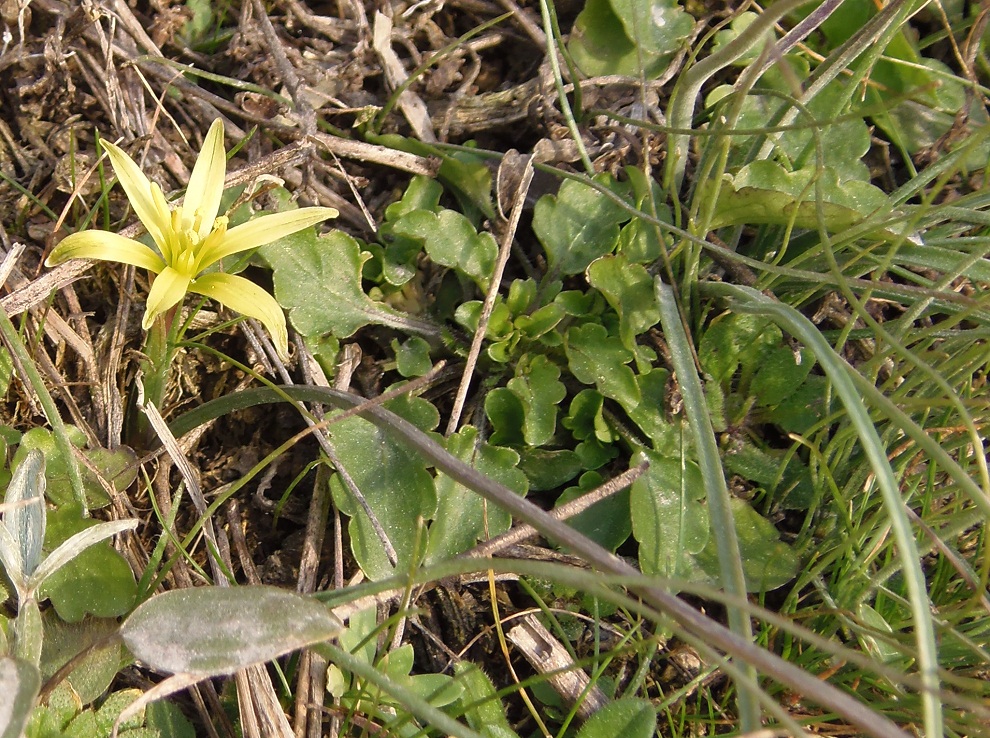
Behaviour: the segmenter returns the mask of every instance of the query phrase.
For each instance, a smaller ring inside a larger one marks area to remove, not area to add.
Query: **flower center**
[[[215,219],[212,230],[202,239],[197,229],[182,226],[188,225],[177,210],[172,212],[172,231],[170,238],[172,258],[170,266],[192,280],[202,271],[213,264],[217,260],[213,255],[217,246],[222,242],[227,230],[228,218],[222,215]]]
[[[171,212],[172,230],[170,241],[172,248],[172,261],[170,265],[176,270],[190,278],[194,278],[198,271],[198,259],[200,240],[198,232],[191,227],[191,223],[184,217],[180,207]]]

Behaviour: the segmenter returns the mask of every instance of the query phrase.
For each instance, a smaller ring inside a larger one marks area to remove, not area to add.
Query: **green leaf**
[[[617,436],[609,426],[603,415],[604,396],[596,390],[586,389],[580,391],[572,400],[569,407],[567,416],[562,420],[562,425],[571,431],[574,437],[579,440],[595,439],[603,443],[610,443],[617,440]]]
[[[656,228],[654,225],[640,218],[635,218],[620,229],[618,253],[624,256],[631,262],[648,264],[656,261],[662,257],[665,246],[661,241]]]
[[[761,592],[773,590],[792,580],[800,569],[800,560],[791,546],[779,540],[779,533],[769,521],[758,513],[744,500],[732,497],[731,504],[748,592]],[[704,549],[694,557],[699,571],[691,578],[696,581],[717,586],[720,578],[717,552],[714,540],[710,540]]]
[[[304,336],[334,335],[340,338],[348,337],[367,324],[394,325],[399,314],[367,297],[362,288],[361,277],[362,265],[370,257],[353,238],[339,231],[334,231],[324,237],[317,237],[312,228],[284,238],[259,249],[259,253],[272,268],[276,296],[280,304],[290,311],[289,318],[293,326]]]
[[[617,456],[619,452],[615,445],[605,443],[596,438],[591,438],[577,444],[574,450],[581,462],[582,469],[593,470],[599,469]]]
[[[368,664],[373,664],[377,653],[377,640],[373,635],[379,630],[376,607],[372,606],[351,614],[348,624],[342,633],[339,639],[341,647]]]
[[[492,310],[486,330],[485,337],[490,340],[498,340],[503,339],[510,335],[513,329],[511,312],[505,302],[497,301]],[[455,318],[458,323],[472,333],[476,331],[479,323],[482,306],[482,301],[472,300],[463,303],[458,306],[455,313]]]
[[[616,74],[652,79],[658,77],[666,68],[672,55],[691,32],[693,21],[676,3],[668,0],[589,0],[576,20],[567,48],[581,70],[589,76]]]
[[[436,707],[444,707],[457,701],[463,693],[463,686],[447,674],[417,674],[399,679],[399,683],[404,683],[412,692]],[[422,735],[422,730],[417,732]]]
[[[432,363],[430,355],[430,346],[428,342],[421,338],[414,336],[407,339],[400,344],[397,339],[392,339],[392,348],[396,356],[397,369],[403,377],[416,377],[426,375],[432,368]]]
[[[54,689],[49,697],[46,705],[36,707],[31,715],[27,731],[25,735],[31,738],[47,738],[61,736],[71,720],[83,709],[78,697],[68,684],[62,683]]]
[[[492,173],[484,158],[479,155],[464,151],[453,151],[444,155],[437,175],[453,192],[465,214],[478,221],[478,213],[488,219],[494,219],[495,213],[492,197]]]
[[[759,160],[745,166],[735,175],[725,174],[715,211],[712,227],[717,228],[729,225],[756,224],[786,225],[793,222],[796,228],[817,230],[819,224],[816,199],[816,186],[812,183],[817,171],[812,167],[790,172],[771,160]],[[851,180],[840,182],[834,168],[826,167],[820,172],[824,225],[830,232],[837,233],[858,224],[871,215],[886,215],[891,209],[887,196],[878,188],[866,182]],[[882,235],[896,238],[899,234],[883,231]]]
[[[550,303],[527,315],[521,315],[514,320],[513,324],[517,331],[528,339],[533,340],[547,335],[564,319],[565,313],[562,307],[556,303]],[[557,336],[556,331],[550,335]]]
[[[217,25],[214,16],[212,3],[207,0],[186,0],[185,5],[188,15],[188,19],[184,25],[182,31],[190,45],[198,44],[206,38]]]
[[[137,688],[112,692],[98,708],[86,710],[74,717],[63,733],[63,738],[109,738],[115,723],[122,711],[138,698],[142,693]],[[151,734],[142,728],[143,718],[138,714],[121,723],[119,737],[124,738],[152,738]]]
[[[431,402],[422,397],[405,393],[385,403],[384,407],[400,416],[411,423],[424,432],[428,433],[436,429],[440,421],[439,411]],[[402,384],[387,388],[389,392]]]
[[[395,234],[421,242],[434,263],[457,270],[474,281],[482,292],[488,289],[498,251],[498,247],[492,235],[486,232],[479,233],[465,216],[452,210],[445,209],[437,213],[422,210],[412,211],[393,224],[392,230]]]
[[[371,134],[367,136],[370,142],[422,156],[434,157],[441,162],[437,176],[457,198],[463,212],[470,217],[480,214],[489,219],[496,217],[492,200],[492,179],[491,172],[482,157],[469,151],[452,152],[417,140],[395,134],[375,135]]]
[[[653,286],[653,279],[642,265],[629,262],[623,255],[601,257],[593,262],[587,269],[589,283],[603,294],[608,302],[618,314],[620,319],[620,335],[623,345],[632,352],[636,347],[636,337],[650,329],[659,322],[659,312]]]
[[[724,28],[715,34],[712,53],[717,53],[734,40],[759,17],[757,13],[747,11],[734,16],[728,28]],[[765,47],[766,43],[773,41],[773,32],[768,28],[748,47],[744,53],[733,62],[734,66],[744,67],[757,60]]]
[[[814,355],[807,349],[795,351],[785,346],[778,346],[762,357],[754,376],[750,391],[760,405],[771,406],[781,403],[793,394],[804,382],[814,365]]]
[[[767,413],[767,420],[779,426],[787,432],[803,434],[822,420],[829,411],[829,384],[825,377],[818,375],[811,375],[806,378],[805,382],[777,406],[770,409]]]
[[[574,317],[589,318],[600,314],[604,307],[604,302],[599,293],[592,291],[585,291],[570,290],[561,292],[553,298],[553,304],[559,305],[563,310],[565,314]]]
[[[578,380],[586,384],[596,386],[603,395],[619,402],[627,411],[639,404],[641,397],[634,373],[627,365],[633,358],[633,354],[623,346],[619,338],[609,335],[603,325],[589,324],[569,328],[565,340],[565,349],[571,371]]]
[[[76,502],[76,496],[72,489],[70,474],[64,456],[59,450],[51,432],[43,428],[34,428],[24,434],[14,459],[15,466],[21,462],[30,450],[36,449],[42,452],[46,458],[47,497],[57,505]],[[120,446],[113,451],[101,448],[87,449],[83,452],[104,481],[118,491],[124,491],[137,477],[137,460],[133,450],[126,446]],[[109,504],[109,496],[93,470],[82,464],[80,468],[88,509],[97,509]],[[72,444],[78,448],[84,448],[87,437],[77,428],[70,425],[67,429]]]
[[[443,193],[443,186],[435,180],[421,175],[417,175],[411,179],[400,200],[389,205],[384,212],[387,224],[398,220],[406,214],[421,210],[426,211],[438,211],[440,199]]]
[[[498,446],[521,446],[525,443],[523,429],[525,421],[525,408],[519,396],[506,387],[491,390],[485,397],[484,406],[486,414],[493,428],[491,435],[491,442]]]
[[[400,236],[395,236],[381,252],[381,275],[387,284],[396,287],[403,287],[412,281],[417,274],[419,256],[422,251],[421,241]],[[364,276],[369,276],[366,270]]]
[[[580,459],[576,453],[568,449],[523,448],[520,452],[520,467],[526,475],[532,491],[542,491],[555,489],[570,481],[582,471],[583,467]]]
[[[666,419],[665,409],[668,403],[667,394],[667,384],[671,373],[664,368],[655,368],[646,373],[636,375],[636,381],[640,391],[641,401],[633,408],[627,410],[629,417],[652,442],[653,450],[669,456],[676,455],[680,446],[679,428]]]
[[[781,344],[782,334],[779,329],[764,318],[740,314],[726,313],[713,320],[700,339],[698,350],[698,358],[703,371],[726,388],[742,363],[752,372],[761,362],[763,358]]]
[[[217,676],[231,674],[250,665],[264,663],[284,654],[337,636],[343,629],[341,622],[328,608],[316,600],[271,586],[236,586],[232,587],[204,587],[173,590],[153,597],[138,607],[121,627],[121,635],[126,645],[138,660],[156,670],[169,674],[187,673]]]
[[[567,520],[567,524],[614,553],[626,540],[632,531],[632,525],[630,515],[630,491],[625,489],[593,505],[586,510]],[[578,485],[564,490],[554,504],[558,507],[594,489],[605,481],[598,472],[587,472],[581,476]]]
[[[509,310],[512,315],[520,315],[527,312],[536,300],[537,294],[537,285],[534,279],[515,279],[510,285],[508,295],[506,299],[506,304]]]
[[[588,185],[572,180],[565,180],[556,196],[544,194],[534,208],[533,229],[546,251],[551,277],[581,273],[597,258],[612,252],[618,243],[619,224],[629,219],[629,214],[615,203]],[[611,177],[601,176],[595,180],[606,186],[612,186]]]
[[[436,510],[437,500],[433,479],[420,458],[390,434],[362,419],[353,416],[332,426],[334,448],[341,463],[353,480],[383,528],[398,557],[398,570],[407,571],[420,554],[427,541],[421,537],[426,534],[418,529],[417,521],[431,518]],[[389,562],[382,543],[366,513],[336,473],[331,479],[331,489],[336,503],[343,512],[350,516],[349,530],[352,550],[358,563],[369,578],[380,579],[393,575],[395,571]],[[419,539],[420,550],[415,550]]]
[[[748,440],[741,440],[734,443],[732,447],[723,452],[722,457],[726,470],[745,479],[759,484],[765,487],[770,487],[776,482],[779,475],[780,461]]]
[[[312,354],[314,358],[329,378],[336,375],[338,357],[340,350],[340,342],[337,337],[330,335],[305,337],[305,344]]]
[[[443,474],[438,474],[436,479],[437,507],[435,519],[430,527],[426,563],[433,563],[450,558],[467,550],[484,538],[497,535],[507,530],[511,523],[511,516],[500,508],[486,503],[479,495]],[[457,433],[450,436],[446,442],[447,451],[457,458],[469,464],[483,474],[525,496],[529,481],[517,467],[519,456],[514,450],[491,445],[479,440],[477,428],[465,426]]]
[[[407,643],[388,651],[378,663],[378,669],[384,674],[393,679],[401,677],[408,676],[413,667],[414,655],[414,650],[412,644]]]
[[[195,729],[182,712],[176,705],[166,701],[157,701],[145,707],[145,723],[148,728],[157,732],[160,738],[196,738]]]
[[[120,625],[115,618],[87,618],[79,622],[67,623],[57,616],[53,610],[47,610],[43,616],[44,638],[40,668],[45,680],[51,678],[56,672],[84,650],[107,639],[116,633]],[[75,665],[67,680],[84,705],[92,703],[105,693],[125,661],[119,641],[110,641],[92,650]]]
[[[620,20],[624,28],[626,36],[634,42],[641,53],[660,57],[672,54],[679,50],[695,24],[692,17],[683,10],[676,0],[610,0],[613,11]]]
[[[640,450],[633,458],[633,463],[639,463],[645,459],[650,463],[649,469],[632,484],[630,501],[633,535],[639,543],[639,563],[644,574],[654,574],[670,578],[690,578],[694,568],[691,556],[703,550],[709,541],[709,517],[705,501],[705,491],[701,473],[694,463],[686,460],[666,458],[647,450]]]
[[[653,738],[657,730],[657,711],[648,700],[630,697],[623,697],[608,704],[593,714],[578,731],[577,738]]]
[[[459,703],[469,727],[481,733],[486,738],[518,738],[506,717],[502,703],[492,682],[479,666],[461,659],[454,664],[454,676],[464,689]]]
[[[556,430],[557,405],[566,397],[566,389],[559,379],[561,370],[544,356],[538,355],[528,362],[524,361],[517,365],[516,376],[507,383],[508,389],[518,397],[523,406],[524,412],[523,433],[525,442],[532,446],[543,446],[551,440]]]
[[[905,656],[902,650],[888,640],[894,636],[895,631],[883,616],[876,609],[865,603],[860,603],[858,607],[858,619],[867,627],[857,629],[857,637],[866,652],[879,661],[888,665],[901,663],[905,661]],[[871,634],[870,630],[874,631],[877,635]],[[908,664],[903,664],[903,668],[907,668]]]
[[[790,163],[790,169],[800,170],[806,167],[816,167],[821,164],[832,169],[839,181],[870,181],[870,171],[861,159],[870,148],[870,131],[864,120],[850,111],[849,89],[841,85],[832,85],[817,94],[806,106],[808,116],[801,116],[797,127],[774,134],[775,154]],[[751,94],[744,98],[736,124],[736,128],[758,130],[776,117],[786,104],[778,96]],[[732,136],[729,166],[732,170],[749,162],[750,150],[758,138],[754,136]],[[707,105],[717,110],[721,101],[735,92],[733,85],[722,85],[712,90],[706,98]],[[781,92],[789,94],[792,88],[785,80],[780,81]],[[809,117],[821,122],[816,129],[809,128]],[[805,65],[804,58],[798,60],[798,64]],[[729,104],[736,104],[734,96]],[[816,145],[816,139],[820,144],[820,152]],[[761,86],[769,86],[764,81]]]
[[[4,695],[0,702],[0,738],[21,738],[23,734],[41,686],[41,677],[37,667],[30,663],[3,655],[0,659],[0,694]]]
[[[104,541],[83,549],[67,563],[45,579],[39,591],[41,596],[49,598],[61,618],[67,622],[80,622],[87,614],[107,618],[123,615],[132,608],[137,592],[137,586],[129,564],[108,542]],[[67,504],[49,512],[45,548],[51,552],[78,532],[104,525],[91,518],[83,518],[77,504]]]

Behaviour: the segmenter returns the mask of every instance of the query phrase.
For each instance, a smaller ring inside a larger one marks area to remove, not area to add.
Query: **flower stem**
[[[140,362],[140,368],[143,378],[145,401],[152,403],[161,411],[168,383],[171,368],[184,332],[185,325],[178,313],[179,305],[156,317],[147,333],[143,350],[144,357]],[[135,396],[133,409],[134,427],[134,440],[146,449],[154,443],[154,434],[146,415],[138,409]]]

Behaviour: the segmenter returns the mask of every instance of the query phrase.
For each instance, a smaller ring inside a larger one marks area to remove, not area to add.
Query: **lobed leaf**
[[[371,324],[394,324],[398,314],[385,306],[370,299],[362,289],[362,265],[371,256],[363,251],[355,239],[339,231],[333,231],[324,237],[318,237],[311,229],[282,238],[278,242],[262,247],[259,252],[272,268],[275,291],[279,303],[289,311],[290,323],[306,337],[332,334],[340,338],[349,337],[361,327]]]
[[[534,208],[533,229],[546,251],[551,277],[582,273],[592,261],[613,251],[618,243],[619,224],[629,219],[628,213],[618,205],[588,185],[572,180],[565,180],[557,195],[543,195]],[[613,181],[603,176],[600,181],[607,186]]]
[[[479,540],[505,532],[511,523],[511,516],[500,508],[487,504],[479,495],[442,473],[435,478],[438,503],[435,519],[430,528],[425,562],[431,563],[455,556],[474,546]],[[451,455],[469,464],[483,474],[524,495],[528,488],[528,479],[517,467],[520,455],[511,449],[491,445],[479,439],[477,428],[466,426],[446,440],[446,448]]]

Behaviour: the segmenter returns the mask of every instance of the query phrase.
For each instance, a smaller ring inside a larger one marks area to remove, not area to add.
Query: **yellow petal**
[[[338,215],[338,211],[332,208],[318,207],[307,207],[294,210],[260,216],[227,231],[223,238],[210,245],[202,255],[200,263],[205,268],[227,256],[264,245]]]
[[[245,278],[224,273],[208,273],[194,280],[189,287],[190,291],[212,298],[238,313],[257,319],[263,324],[272,336],[273,342],[280,357],[286,360],[288,353],[288,336],[284,312],[276,300],[265,290]]]
[[[144,244],[108,231],[88,230],[69,235],[56,246],[45,261],[46,266],[54,266],[74,258],[84,258],[118,262],[148,269],[156,273],[161,272],[165,267],[165,263],[158,254]]]
[[[150,290],[146,305],[146,310],[142,322],[143,329],[148,330],[157,317],[171,308],[181,300],[189,289],[190,278],[171,267],[166,266],[155,279]]]
[[[188,185],[183,203],[183,214],[194,219],[195,227],[201,239],[205,238],[212,230],[214,221],[219,211],[225,176],[226,162],[224,146],[224,130],[222,120],[218,118],[212,124],[204,141],[203,147],[194,166]]]
[[[118,179],[138,217],[160,249],[164,252],[165,236],[171,229],[170,219],[167,213],[163,214],[154,200],[150,181],[133,160],[121,149],[108,141],[103,141],[102,144],[106,150],[116,172]]]
[[[164,193],[158,183],[151,182],[151,192],[152,200],[160,215],[162,222],[168,223],[168,227],[163,235],[163,241],[158,244],[162,255],[166,263],[170,263],[174,257],[172,246],[174,238],[174,231],[172,225],[172,212],[166,199]]]

